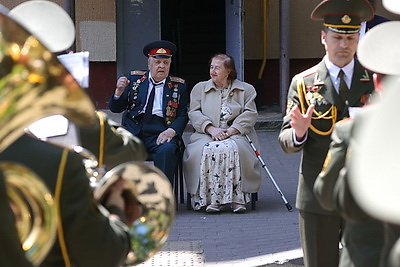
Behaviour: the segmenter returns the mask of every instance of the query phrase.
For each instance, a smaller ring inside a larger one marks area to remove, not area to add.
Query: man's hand
[[[311,123],[312,114],[314,110],[314,105],[310,105],[307,110],[306,114],[302,114],[300,111],[299,107],[297,106],[293,108],[290,114],[291,121],[290,123],[291,127],[295,130],[295,133],[297,141],[301,141],[304,137]]]
[[[125,202],[123,197],[122,196],[122,192],[124,188],[125,181],[122,179],[118,179],[114,184],[110,186],[110,191],[109,195],[105,204],[106,208],[108,206],[114,206],[118,207],[121,211],[124,211],[125,209]]]
[[[123,92],[125,88],[129,83],[129,80],[127,79],[128,78],[123,76],[118,79],[114,95],[116,96],[120,96]]]
[[[174,129],[170,128],[167,129],[161,133],[159,135],[156,142],[157,144],[158,145],[159,145],[165,142],[170,142],[176,134],[176,131]]]

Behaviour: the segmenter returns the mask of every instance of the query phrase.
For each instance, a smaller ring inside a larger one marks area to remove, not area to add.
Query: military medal
[[[138,98],[138,92],[139,94],[138,87],[139,87],[141,82],[143,82],[146,78],[145,74],[144,76],[143,76],[139,79],[137,79],[135,83],[134,81],[132,84],[132,92],[133,94],[132,99],[132,103],[130,107],[130,109],[133,109],[135,107],[137,98]]]

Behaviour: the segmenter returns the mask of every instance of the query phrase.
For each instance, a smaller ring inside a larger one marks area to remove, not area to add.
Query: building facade
[[[198,81],[208,79],[208,61],[213,54],[220,52],[233,54],[243,80],[254,85],[258,93],[257,104],[260,108],[273,105],[282,106],[282,93],[288,88],[280,88],[280,61],[282,42],[287,42],[288,66],[289,71],[283,79],[290,80],[293,75],[313,65],[320,60],[324,52],[320,39],[321,23],[310,20],[310,14],[320,0],[171,0],[53,0],[67,10],[75,22],[76,30],[76,42],[74,46],[75,51],[89,51],[90,55],[89,93],[98,109],[108,108],[108,100],[115,88],[115,83],[119,76],[132,70],[147,69],[147,59],[142,53],[143,45],[158,38],[172,41],[178,45],[178,51],[171,69],[171,74],[186,79],[189,90]],[[388,12],[378,3],[376,13],[394,20],[399,20],[400,18]],[[24,1],[12,0],[3,0],[1,4],[10,9]],[[288,27],[288,32],[279,32],[282,24]],[[287,1],[285,9],[281,9],[283,1]],[[282,38],[283,33],[286,38]]]

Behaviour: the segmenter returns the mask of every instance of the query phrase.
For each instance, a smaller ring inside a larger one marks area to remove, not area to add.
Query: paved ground
[[[262,185],[258,195],[259,199],[254,211],[249,208],[245,214],[234,214],[230,211],[219,214],[208,214],[203,212],[187,211],[185,205],[180,204],[169,240],[171,242],[194,242],[200,247],[191,261],[186,264],[179,262],[179,251],[175,252],[178,258],[177,265],[158,265],[162,266],[219,266],[266,266],[273,263],[285,264],[285,266],[302,266],[302,260],[287,262],[302,257],[298,233],[298,214],[294,207],[297,182],[297,173],[300,155],[287,155],[282,152],[277,141],[278,131],[257,131],[263,149],[260,152],[262,157],[284,196],[294,209],[289,213],[281,197],[264,170]]]
[[[264,266],[303,266],[302,255],[298,232],[298,213],[295,207],[295,200],[300,154],[287,155],[283,153],[277,141],[280,115],[275,113],[267,112],[260,112],[260,117],[257,126],[257,134],[262,147],[260,153],[266,165],[283,194],[292,207],[292,211],[288,211],[281,196],[276,189],[265,171],[263,171],[263,178],[255,210],[251,210],[250,204],[246,213],[242,214],[234,214],[228,211],[217,214],[208,214],[204,212],[190,211],[186,209],[186,198],[184,204],[179,204],[178,209],[170,236],[162,251],[158,252],[155,256],[139,266],[239,266],[243,267]],[[190,131],[184,133],[184,141],[190,136]]]

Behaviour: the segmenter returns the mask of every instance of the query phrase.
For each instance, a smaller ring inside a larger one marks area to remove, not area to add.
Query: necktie
[[[150,79],[150,80],[152,84],[152,88],[149,97],[147,101],[147,105],[145,111],[143,119],[143,121],[147,122],[151,120],[152,115],[152,111],[154,102],[155,92],[155,87],[162,84],[163,83],[154,83],[152,79]]]
[[[344,80],[344,71],[342,70],[341,69],[338,76],[340,80],[339,91],[339,95],[344,102],[346,103],[349,90]]]

